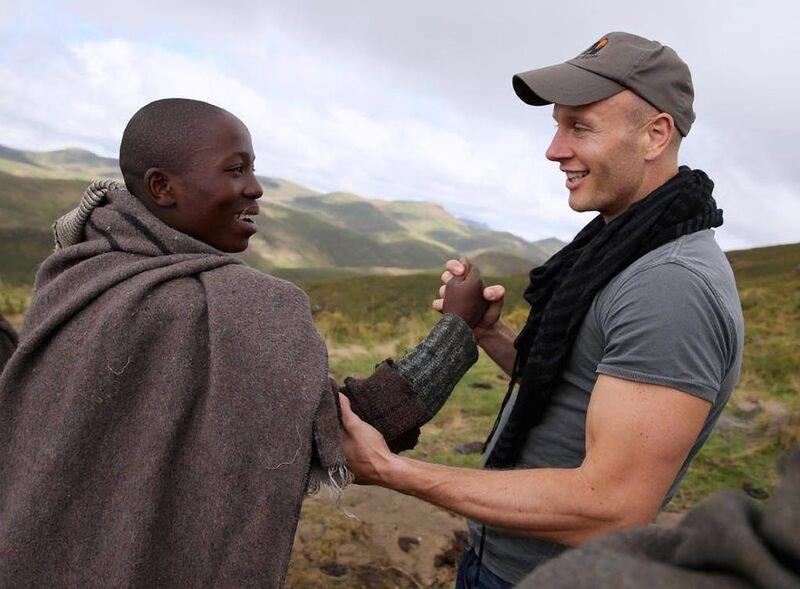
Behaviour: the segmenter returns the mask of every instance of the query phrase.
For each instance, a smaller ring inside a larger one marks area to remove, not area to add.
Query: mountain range
[[[242,257],[248,264],[271,273],[289,277],[365,274],[399,274],[434,270],[446,260],[459,255],[471,256],[487,274],[500,275],[519,274],[542,262],[564,245],[556,239],[529,242],[508,232],[494,231],[481,224],[457,218],[438,205],[429,202],[376,200],[345,192],[321,193],[290,181],[272,177],[258,177],[264,189],[257,223],[259,230]],[[89,181],[97,177],[121,178],[117,160],[74,148],[46,152],[24,151],[0,145],[0,280],[29,282],[38,263],[51,250],[50,226],[57,217],[76,206]]]

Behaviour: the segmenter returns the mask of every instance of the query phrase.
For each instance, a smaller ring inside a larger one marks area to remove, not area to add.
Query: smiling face
[[[608,222],[623,212],[633,203],[647,195],[652,189],[647,177],[647,133],[643,126],[633,124],[633,109],[639,108],[636,101],[640,99],[627,90],[609,98],[583,106],[554,105],[553,116],[557,125],[557,130],[546,153],[547,158],[560,164],[560,168],[566,175],[566,186],[569,191],[569,206],[576,211],[599,211]]]
[[[178,173],[163,172],[163,181],[152,177],[148,182],[153,199],[159,204],[159,217],[170,226],[224,252],[241,252],[247,248],[249,238],[258,231],[252,217],[258,214],[259,208],[256,200],[262,196],[262,188],[254,174],[254,153],[249,132],[242,122],[225,112],[209,120],[202,138],[197,139],[187,155],[185,169]],[[163,192],[168,193],[168,199],[163,199]]]

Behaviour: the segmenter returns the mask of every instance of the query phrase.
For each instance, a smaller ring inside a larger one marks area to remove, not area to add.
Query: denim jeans
[[[468,547],[462,556],[458,568],[455,589],[511,589],[513,585],[491,572],[485,565],[479,564],[477,556],[473,549]],[[479,568],[480,572],[477,584],[475,582],[475,578]]]

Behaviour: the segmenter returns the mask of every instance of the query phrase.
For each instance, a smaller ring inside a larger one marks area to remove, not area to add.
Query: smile
[[[581,185],[582,181],[589,173],[588,171],[570,171],[564,170],[567,178],[565,183],[567,188],[571,191],[577,189]]]
[[[566,171],[567,179],[567,180],[571,181],[575,181],[580,179],[588,175],[588,171],[576,172]]]
[[[253,205],[245,209],[234,214],[234,218],[239,221],[250,223],[254,223],[253,217],[259,214],[259,209],[257,205]]]

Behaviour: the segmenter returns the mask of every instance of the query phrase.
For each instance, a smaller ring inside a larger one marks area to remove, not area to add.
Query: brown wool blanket
[[[124,189],[94,187],[94,194],[108,199],[95,208],[91,202],[55,227],[59,249],[41,265],[17,349],[0,377],[0,586],[119,587],[278,587],[283,583],[304,492],[322,482],[346,483],[335,392],[329,381],[326,348],[314,326],[305,294],[292,284],[249,269],[235,259],[162,224]]]
[[[675,528],[651,526],[619,532],[590,542],[542,565],[518,585],[518,589],[552,588],[557,589],[609,589],[632,588],[664,589],[681,588],[716,589],[800,589],[800,447],[779,462],[781,482],[767,504],[763,507],[740,491],[719,491],[686,514]]]
[[[18,336],[16,331],[12,325],[0,314],[0,372],[1,374],[5,365],[15,350],[18,342]]]

